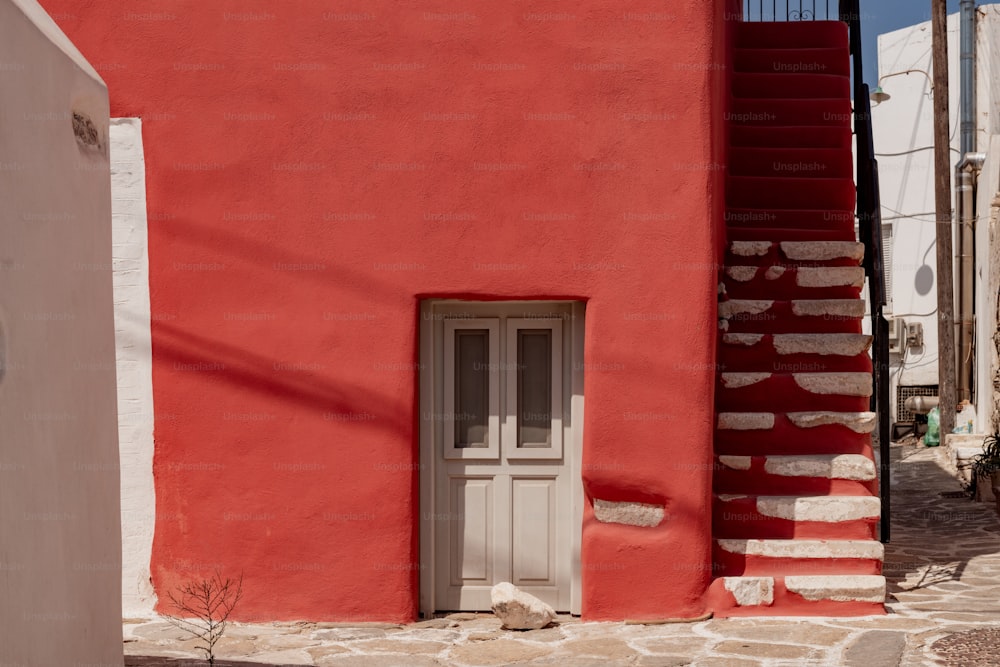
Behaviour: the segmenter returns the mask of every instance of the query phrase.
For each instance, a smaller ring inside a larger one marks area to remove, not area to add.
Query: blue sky
[[[874,89],[877,79],[877,35],[915,24],[930,19],[931,0],[861,0],[864,76],[865,82]],[[957,13],[959,5],[958,0],[948,0],[948,14]],[[977,5],[987,3],[977,2]]]

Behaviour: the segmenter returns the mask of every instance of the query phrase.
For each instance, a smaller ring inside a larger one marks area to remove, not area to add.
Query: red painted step
[[[851,383],[851,394],[823,394],[809,389],[824,381],[831,382],[829,376],[812,373],[795,374],[791,373],[770,373],[770,377],[765,377],[763,372],[756,373],[732,371],[725,371],[718,376],[716,391],[716,409],[720,412],[768,412],[774,409],[775,396],[781,396],[781,409],[788,411],[816,411],[860,412],[868,410],[871,393],[871,377],[861,373],[857,375],[837,376],[833,379]],[[758,380],[752,384],[744,384],[753,380]]]
[[[773,430],[765,431],[715,430],[715,450],[717,455],[751,456],[770,455],[841,454],[860,454],[870,456],[871,447],[869,434],[859,434],[841,426],[829,425],[806,429],[799,429],[779,415]]]
[[[744,48],[735,50],[734,59],[734,72],[787,73],[811,73],[846,76],[850,75],[849,49],[845,46],[836,48],[814,48],[792,49],[768,48]]]
[[[769,147],[773,148],[786,147],[806,149],[811,148],[831,148],[852,149],[852,133],[850,127],[794,125],[786,126],[759,126],[732,124],[730,128],[730,147]]]
[[[865,304],[859,300],[815,300],[773,301],[770,305],[753,303],[747,304],[741,300],[733,299],[719,303],[719,317],[726,320],[729,326],[722,331],[732,333],[861,333],[861,322]]]
[[[859,334],[836,335],[808,334],[801,336],[778,335],[777,342],[773,334],[722,334],[720,338],[719,367],[724,372],[859,372],[872,373],[872,361],[867,351],[871,344],[871,337]]]
[[[820,209],[757,208],[741,206],[729,206],[723,216],[728,227],[732,229],[750,227],[769,230],[776,229],[788,229],[808,231],[825,230],[836,230],[841,234],[838,240],[855,241],[854,222],[854,208]],[[775,240],[790,240],[792,239],[775,237]]]
[[[805,299],[859,299],[864,280],[864,270],[860,267],[799,267],[738,265],[726,267],[722,277],[727,296],[732,299],[777,299],[782,300]]]
[[[733,75],[731,90],[735,98],[750,99],[784,99],[851,98],[850,79],[844,76],[825,74],[800,74],[778,73],[738,72]]]
[[[728,173],[735,176],[786,177],[816,178],[853,178],[854,165],[852,154],[841,149],[819,148],[771,148],[737,147],[731,149],[727,165]]]
[[[852,107],[849,99],[836,98],[832,99],[733,99],[731,111],[725,113],[725,120],[735,124],[760,127],[797,126],[850,128],[852,121]]]
[[[717,541],[713,547],[714,571],[716,576],[754,576],[771,575],[845,574],[874,575],[881,574],[882,566],[881,560],[874,558],[845,557],[841,558],[781,558],[735,553],[723,548]],[[738,540],[723,540],[723,544],[730,544]],[[846,542],[838,540],[826,542]]]
[[[856,197],[855,185],[850,178],[773,178],[738,176],[728,176],[727,181],[727,205],[736,207],[773,210],[780,209],[820,209],[849,210],[854,208]]]
[[[836,479],[832,480],[819,478],[793,478],[767,474],[755,466],[751,471],[728,470],[717,464],[712,486],[718,494],[754,495],[763,494],[788,495],[874,495],[877,491],[877,483],[851,480]]]
[[[747,227],[728,227],[727,236],[730,240],[751,241],[791,240],[796,241],[835,241],[844,240],[844,232],[834,229],[826,230],[804,229],[774,229]]]
[[[726,590],[725,586],[727,579],[721,577],[714,580],[709,589],[707,600],[716,618],[774,616],[820,616],[847,617],[885,614],[884,603],[864,600],[807,599],[792,590],[794,586],[785,585],[784,577],[775,576],[773,581],[772,602],[766,605],[739,606],[732,593]],[[851,589],[853,582],[847,582],[847,589]],[[848,578],[856,578],[862,575],[854,575]]]
[[[877,520],[875,516],[837,521],[794,520],[763,514],[758,508],[759,496],[749,496],[728,498],[716,496],[713,503],[713,532],[716,539],[810,539],[851,540],[874,539]],[[841,496],[852,500],[861,496]],[[816,496],[822,500],[829,496]]]
[[[750,245],[730,242],[726,247],[725,266],[753,265],[767,267],[773,266],[802,267],[828,266],[832,267],[859,266],[863,257],[864,247],[859,243],[847,241],[843,242],[811,243],[805,245],[793,242],[783,246],[781,242],[771,242],[762,249],[760,242]],[[820,258],[806,258],[803,249],[817,252],[826,251],[826,255]],[[784,251],[783,247],[788,247],[789,251]]]
[[[848,24],[840,21],[795,21],[793,22],[745,22],[738,24],[736,32],[736,45],[737,49],[748,48],[773,48],[796,49],[829,48],[847,48],[849,44]]]

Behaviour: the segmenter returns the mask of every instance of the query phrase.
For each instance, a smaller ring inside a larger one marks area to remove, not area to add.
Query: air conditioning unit
[[[888,338],[889,346],[889,352],[892,354],[901,354],[905,351],[907,334],[907,326],[905,321],[900,318],[893,317],[888,320],[889,330]]]

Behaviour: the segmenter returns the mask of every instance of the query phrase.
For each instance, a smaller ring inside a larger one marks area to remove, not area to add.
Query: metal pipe
[[[933,408],[939,405],[939,396],[911,396],[905,399],[904,404],[905,409],[916,414],[927,414]]]
[[[956,341],[957,401],[972,400],[971,382],[974,311],[974,237],[975,217],[974,202],[975,184],[986,157],[983,153],[964,154],[956,169],[956,198],[957,218],[960,224],[955,255],[958,277],[956,302],[958,306],[956,316],[957,334]]]
[[[960,150],[963,155],[974,152],[976,148],[976,121],[975,117],[976,95],[975,75],[976,61],[976,5],[975,0],[960,0],[960,125],[961,141]]]

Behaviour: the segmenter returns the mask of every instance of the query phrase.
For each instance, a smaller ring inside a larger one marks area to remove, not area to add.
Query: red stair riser
[[[787,49],[756,48],[735,49],[734,58],[734,72],[776,73],[810,73],[850,77],[849,48]]]
[[[752,555],[748,556],[729,552],[716,545],[713,550],[713,558],[716,565],[713,569],[715,576],[787,576],[837,574],[878,575],[882,572],[881,562],[873,559],[835,558],[816,558],[812,559],[792,558],[780,558]]]
[[[717,463],[712,486],[719,494],[754,495],[874,495],[877,491],[877,481],[861,481],[807,477],[790,477],[767,474],[763,472],[763,466],[749,471],[731,470]]]
[[[779,415],[776,419],[775,428],[767,430],[716,430],[716,455],[769,455],[792,454],[857,454],[870,455],[871,443],[870,434],[860,434],[838,425],[827,425],[806,429],[797,428]]]
[[[825,48],[847,48],[849,44],[847,24],[839,21],[797,21],[793,22],[747,22],[738,24],[736,32],[735,47],[740,48],[773,48],[798,49]]]
[[[865,353],[850,357],[831,355],[799,354],[778,355],[769,341],[765,339],[755,346],[751,346],[722,344],[719,355],[719,370],[726,372],[863,372],[872,373],[872,359]]]
[[[852,110],[850,100],[834,99],[805,100],[801,99],[782,100],[764,99],[732,99],[731,111],[724,118],[733,124],[757,127],[792,126],[822,126],[850,128],[852,121]]]
[[[800,230],[805,234],[818,230],[834,230],[838,232],[836,240],[854,240],[854,212],[852,208],[813,210],[779,209],[764,210],[747,207],[730,206],[724,214],[724,221],[731,231],[746,227],[777,231],[781,229]],[[793,240],[786,238],[776,238],[772,241]],[[801,240],[811,240],[805,237]]]
[[[801,209],[805,208],[849,210],[855,206],[856,192],[853,181],[848,178],[813,178],[781,177],[771,178],[740,176],[728,176],[727,181],[727,206],[756,209]]]
[[[735,148],[731,150],[727,166],[729,174],[740,176],[793,177],[810,178],[852,178],[854,166],[850,154],[840,149]]]
[[[751,147],[772,148],[789,147],[802,149],[815,148],[831,148],[852,149],[852,135],[850,127],[812,126],[773,126],[757,127],[749,125],[732,124],[729,129],[730,133],[730,147]]]
[[[808,73],[775,73],[735,72],[732,81],[732,90],[734,97],[744,99],[805,99],[851,97],[850,78],[836,75]]]

